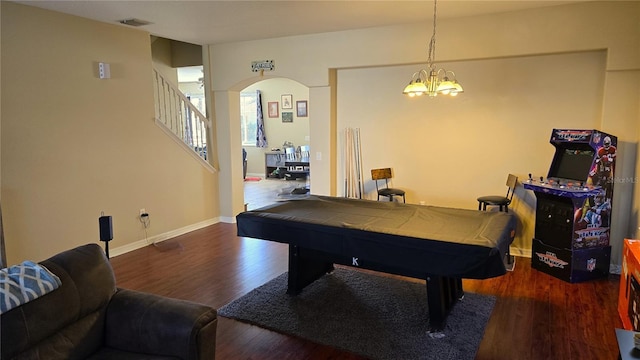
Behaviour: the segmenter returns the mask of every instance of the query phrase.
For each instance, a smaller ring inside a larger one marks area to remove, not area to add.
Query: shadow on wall
[[[515,214],[517,222],[516,229],[516,237],[511,245],[512,251],[512,255],[530,256],[531,243],[534,236],[535,227],[536,199],[535,194],[531,191],[525,189],[519,181],[515,191],[512,203],[509,207],[509,212]],[[496,211],[498,207],[494,207]]]
[[[637,210],[636,209],[633,213],[631,222],[631,228],[635,230],[632,232],[632,236],[637,240],[640,236],[640,225],[637,220],[640,215],[639,214]]]

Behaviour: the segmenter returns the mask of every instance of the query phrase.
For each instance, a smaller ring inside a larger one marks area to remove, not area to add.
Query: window
[[[240,104],[241,126],[242,146],[256,146],[257,120],[257,91],[252,91],[250,92],[240,92]]]
[[[206,115],[206,108],[204,90],[204,73],[203,66],[192,66],[190,67],[183,67],[177,68],[178,87],[183,94],[188,97],[191,103],[204,115]]]

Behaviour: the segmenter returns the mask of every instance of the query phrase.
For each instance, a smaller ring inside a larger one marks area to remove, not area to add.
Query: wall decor
[[[300,117],[306,117],[308,116],[307,107],[308,102],[306,100],[302,100],[300,101],[296,101],[297,116]]]
[[[286,94],[281,96],[282,108],[283,109],[293,109],[293,104],[292,95],[290,94]]]
[[[289,123],[293,122],[293,112],[282,112],[282,122],[289,122]]]
[[[258,61],[252,61],[251,64],[252,72],[271,71],[275,70],[275,61],[273,60],[262,60]]]
[[[279,117],[279,105],[277,101],[273,102],[268,102],[268,117],[270,118],[274,118]]]

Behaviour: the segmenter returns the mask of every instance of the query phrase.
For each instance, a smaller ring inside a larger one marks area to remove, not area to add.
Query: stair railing
[[[168,81],[155,69],[153,75],[156,119],[156,123],[168,133],[175,136],[185,147],[189,149],[210,167],[212,168],[208,161],[208,139],[211,127],[211,121],[204,115],[191,102],[176,86]]]

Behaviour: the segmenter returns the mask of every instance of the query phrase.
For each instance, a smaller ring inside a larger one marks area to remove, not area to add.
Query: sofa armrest
[[[117,293],[113,296],[107,308],[105,330],[105,345],[116,349],[134,352],[177,357],[184,360],[215,359],[215,348],[217,321],[217,311],[211,307],[182,300],[174,299],[127,289],[118,289]]]

